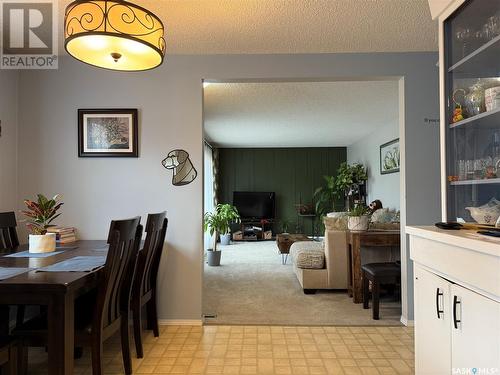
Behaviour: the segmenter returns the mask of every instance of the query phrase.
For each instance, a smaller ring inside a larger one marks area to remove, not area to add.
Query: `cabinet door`
[[[451,374],[451,336],[450,327],[451,321],[450,298],[450,283],[444,279],[421,268],[419,265],[415,265],[415,286],[414,290],[415,316],[415,369],[417,375],[444,374]]]
[[[497,372],[500,367],[500,303],[496,302],[469,290],[454,284],[451,288],[452,294],[452,309],[454,312],[452,319],[452,367],[456,369],[471,369],[476,368],[478,373],[487,373],[479,370],[495,368]]]

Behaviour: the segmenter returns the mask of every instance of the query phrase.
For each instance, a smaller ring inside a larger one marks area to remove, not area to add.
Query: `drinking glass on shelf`
[[[483,159],[475,159],[474,162],[474,173],[473,178],[476,179],[482,179],[484,178],[485,170],[484,163]]]
[[[471,52],[469,46],[470,43],[472,38],[475,37],[475,33],[472,29],[468,28],[461,28],[463,29],[459,29],[455,34],[455,37],[458,42],[461,43],[462,49],[462,56],[460,57],[465,57],[467,54]]]
[[[465,162],[466,180],[470,180],[474,179],[474,160],[466,160]]]
[[[466,180],[467,178],[466,164],[466,160],[458,160],[458,179],[461,181]]]

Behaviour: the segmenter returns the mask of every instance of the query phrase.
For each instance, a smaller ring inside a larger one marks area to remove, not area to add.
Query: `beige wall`
[[[17,124],[18,107],[17,109],[18,97],[18,72],[2,70],[0,73],[0,116],[1,126],[0,149],[0,212],[5,211],[11,211],[16,209],[17,205],[17,133],[18,129]]]
[[[440,215],[438,129],[423,125],[423,117],[438,117],[436,53],[411,54],[268,55],[167,56],[164,65],[156,70],[140,73],[121,73],[92,68],[68,58],[61,58],[59,71],[24,71],[20,77],[19,144],[19,197],[29,196],[38,192],[63,194],[65,203],[62,220],[65,224],[77,226],[82,238],[105,238],[110,219],[127,217],[167,209],[170,220],[167,236],[169,259],[163,258],[159,278],[159,311],[161,319],[200,319],[202,302],[202,83],[203,78],[220,80],[262,78],[267,79],[405,76],[406,104],[406,135],[412,142],[407,148],[407,223],[412,224],[436,222]],[[139,109],[140,137],[140,155],[139,159],[77,158],[77,108],[110,108],[114,107],[134,107]],[[171,176],[159,163],[173,148],[182,148],[188,151],[199,174],[195,182],[183,187],[172,187]]]

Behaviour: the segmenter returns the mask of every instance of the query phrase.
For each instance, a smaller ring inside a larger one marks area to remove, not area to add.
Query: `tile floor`
[[[162,326],[160,338],[155,338],[149,333],[145,333],[145,359],[133,359],[134,374],[414,374],[413,345],[413,329],[406,327],[296,327],[272,326]],[[112,337],[105,345],[105,374],[123,374],[119,341]],[[29,374],[47,374],[46,361],[46,352],[33,348],[30,352],[30,365]],[[91,374],[89,350],[86,350],[83,358],[75,362],[75,375]],[[136,353],[132,348],[132,356]]]

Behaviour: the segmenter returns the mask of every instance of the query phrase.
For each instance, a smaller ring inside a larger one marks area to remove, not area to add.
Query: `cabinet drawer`
[[[437,274],[472,290],[485,295],[499,302],[500,300],[500,258],[468,249],[450,245],[445,243],[414,236],[410,236],[410,256],[413,261],[431,269]]]

